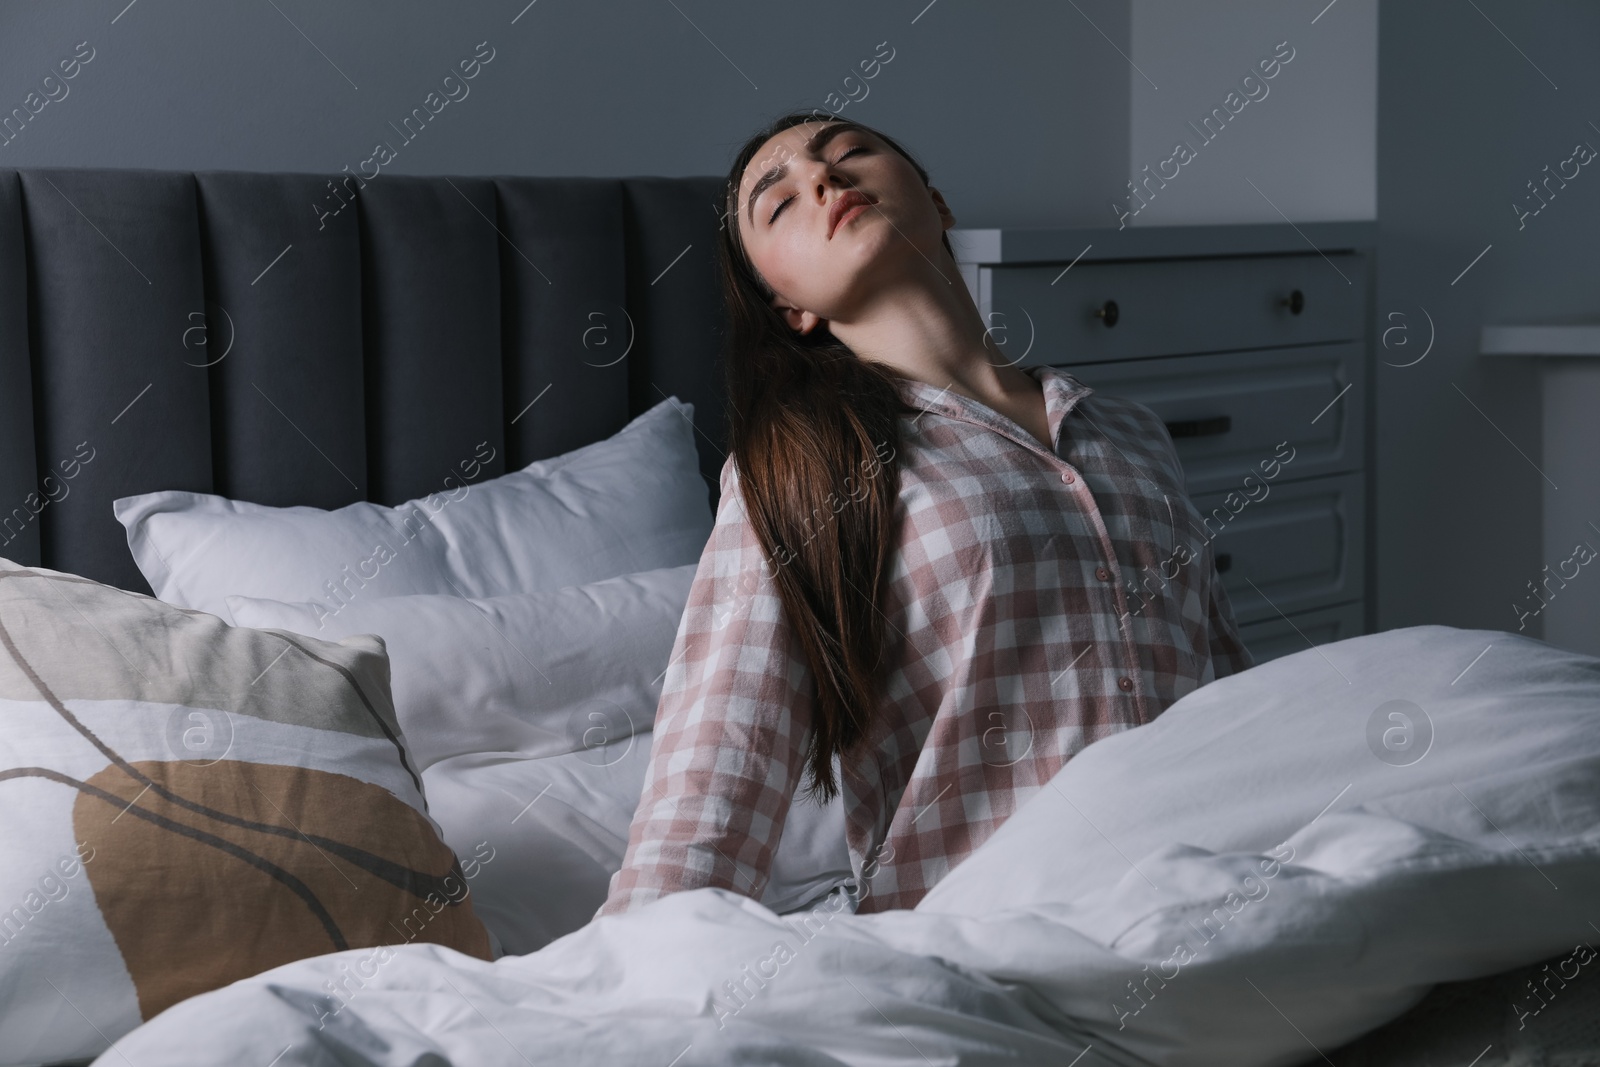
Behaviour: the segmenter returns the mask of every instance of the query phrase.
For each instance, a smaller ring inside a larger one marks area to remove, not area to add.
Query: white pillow
[[[445,841],[461,855],[484,855],[484,842],[494,852],[471,883],[474,912],[499,940],[506,954],[526,954],[586,925],[606,899],[612,875],[621,867],[650,752],[652,734],[641,734],[603,746],[544,759],[520,759],[492,753],[455,756],[422,772],[431,814],[441,827]],[[795,797],[761,902],[778,914],[798,910],[852,877],[846,838],[844,806],[838,798],[824,806],[805,796]]]
[[[457,853],[482,862],[472,884],[474,908],[508,953],[527,953],[586,924],[606,899],[611,876],[621,865],[643,782],[661,685],[697,565],[687,564],[545,592],[478,599],[420,594],[353,602],[336,615],[319,614],[311,606],[233,596],[227,602],[240,626],[287,630],[327,640],[363,633],[380,635],[389,654],[396,717],[423,778],[430,812]],[[823,806],[801,795],[794,802],[762,901],[775,912],[792,911],[851,878],[842,801]]]
[[[488,481],[464,484],[391,508],[363,501],[332,511],[308,507],[269,507],[206,494],[166,491],[117,499],[113,511],[126,530],[134,560],[160,600],[230,618],[225,598],[231,594],[321,605],[330,615],[353,603],[406,594],[448,594],[473,598],[560,588],[626,573],[696,562],[709,536],[712,520],[705,482],[699,472],[690,404],[669,397],[608,438]]]
[[[331,641],[366,632],[380,636],[388,649],[397,719],[421,770],[449,756],[490,752],[523,759],[547,757],[594,747],[652,730],[664,673],[696,569],[693,563],[549,591],[474,599],[437,595],[417,595],[353,601],[335,615],[316,606],[230,596],[226,602],[238,626],[289,631]]]

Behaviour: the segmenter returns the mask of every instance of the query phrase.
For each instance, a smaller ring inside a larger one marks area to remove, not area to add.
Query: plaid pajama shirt
[[[912,907],[1078,751],[1101,738],[1146,722],[1200,685],[1251,666],[1215,568],[1208,530],[1184,491],[1182,469],[1161,419],[1139,403],[1098,394],[1059,369],[1028,369],[1043,386],[1053,453],[1013,420],[962,395],[904,378],[897,383],[908,408],[901,421],[898,539],[885,605],[889,646],[875,726],[860,756],[838,763],[859,912]],[[768,562],[746,517],[732,458],[723,467],[718,515],[698,567],[665,675],[646,777],[621,868],[598,915],[621,912],[676,891],[717,885],[760,899],[796,788],[802,785],[812,694],[810,670],[781,608]]]

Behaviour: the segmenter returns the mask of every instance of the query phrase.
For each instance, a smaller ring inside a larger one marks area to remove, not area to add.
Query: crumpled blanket
[[[916,909],[868,915],[823,911],[782,916],[730,891],[706,889],[672,895],[631,913],[598,920],[532,954],[486,963],[431,945],[360,949],[300,961],[177,1005],[119,1041],[96,1065],[306,1064],[438,1067],[445,1064],[782,1065],[1261,1065],[1315,1062],[1418,1005],[1437,983],[1479,979],[1545,960],[1565,961],[1573,982],[1600,982],[1582,947],[1600,940],[1600,662],[1505,633],[1422,627],[1322,646],[1201,688],[1152,723],[1087,748]],[[1402,698],[1427,717],[1431,748],[1410,764],[1370,738],[1373,713]],[[1223,725],[1249,744],[1201,745]]]

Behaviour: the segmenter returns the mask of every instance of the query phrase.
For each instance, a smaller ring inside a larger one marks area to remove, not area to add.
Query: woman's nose
[[[820,199],[826,200],[831,189],[846,187],[850,184],[845,176],[832,169],[831,165],[824,162],[819,164],[821,171],[814,183],[814,187]]]

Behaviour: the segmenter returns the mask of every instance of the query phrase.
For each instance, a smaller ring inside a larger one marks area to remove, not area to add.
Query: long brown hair
[[[794,111],[752,134],[732,164],[725,190],[719,243],[722,284],[729,321],[724,359],[730,443],[749,520],[770,563],[786,619],[799,638],[816,687],[808,760],[812,790],[829,800],[839,792],[832,765],[833,755],[851,753],[867,734],[878,700],[877,680],[885,647],[887,619],[881,608],[897,538],[893,524],[898,496],[899,415],[904,408],[892,370],[862,359],[820,325],[805,336],[794,332],[771,304],[774,293],[750,263],[738,230],[738,191],[744,170],[767,140],[792,126],[819,121],[842,123],[871,133],[910,162],[926,186],[928,173],[901,145],[873,128],[828,114]],[[955,258],[947,235],[942,246]]]

